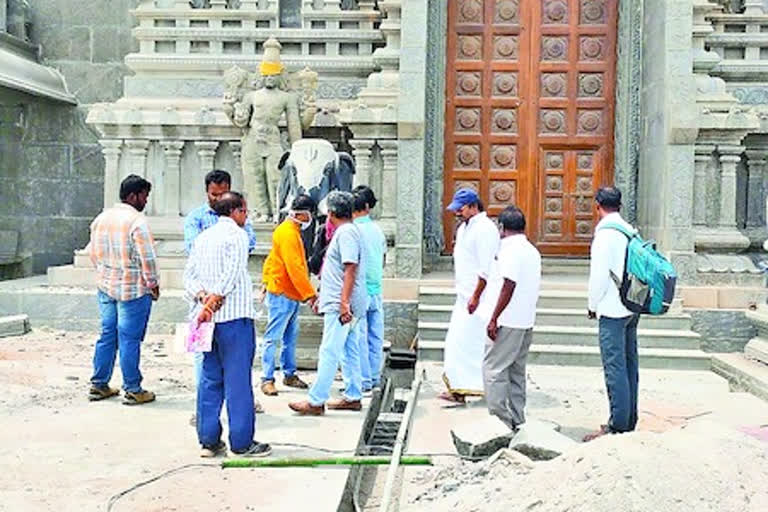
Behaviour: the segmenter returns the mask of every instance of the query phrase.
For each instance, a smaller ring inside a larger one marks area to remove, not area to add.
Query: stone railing
[[[738,251],[760,247],[768,234],[766,227],[766,201],[768,193],[768,88],[764,85],[768,80],[768,18],[763,9],[764,0],[744,0],[740,2],[720,2],[694,0],[693,65],[698,87],[699,133],[695,148],[694,203],[693,220],[697,250],[708,251]]]
[[[127,55],[124,62],[136,72],[140,82],[143,75],[211,77],[221,75],[222,70],[232,65],[252,67],[258,62],[263,42],[270,37],[276,37],[282,44],[282,59],[289,69],[300,69],[307,66],[318,72],[321,82],[319,97],[341,96],[345,99],[353,98],[366,84],[366,79],[376,68],[374,51],[385,44],[385,36],[379,28],[382,16],[372,0],[361,0],[354,4],[344,5],[355,9],[342,9],[341,0],[294,0],[287,2],[272,0],[242,0],[238,3],[221,0],[210,0],[207,8],[193,8],[187,0],[144,0],[131,12],[139,22],[132,35],[139,41],[139,52]],[[343,79],[347,87],[342,91],[331,91],[321,85],[325,78]],[[127,95],[146,95],[146,88],[133,92],[128,85]]]

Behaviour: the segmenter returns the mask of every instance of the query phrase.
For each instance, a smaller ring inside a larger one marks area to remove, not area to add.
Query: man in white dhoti
[[[482,368],[487,320],[476,313],[481,301],[486,300],[483,293],[485,289],[492,264],[499,247],[500,237],[495,223],[489,219],[476,192],[469,188],[462,188],[456,192],[451,203],[447,208],[463,220],[457,231],[453,253],[454,260],[456,300],[452,313],[445,344],[443,378],[448,389],[439,397],[453,402],[464,403],[466,396],[483,394],[483,377]]]

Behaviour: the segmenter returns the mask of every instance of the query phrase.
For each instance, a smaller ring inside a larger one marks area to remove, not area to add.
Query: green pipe
[[[357,457],[323,458],[296,458],[274,459],[233,459],[222,461],[221,465],[222,469],[233,468],[281,467],[309,467],[343,465],[388,465],[391,461],[391,457],[374,456],[361,456]],[[405,456],[400,459],[400,465],[432,465],[431,457],[411,457]]]

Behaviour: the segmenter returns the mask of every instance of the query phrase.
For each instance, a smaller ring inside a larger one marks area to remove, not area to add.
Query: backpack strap
[[[613,222],[607,223],[599,227],[599,230],[610,229],[618,231],[626,236],[628,240],[632,238],[637,235],[637,231],[633,230],[631,231],[624,226],[624,225]]]

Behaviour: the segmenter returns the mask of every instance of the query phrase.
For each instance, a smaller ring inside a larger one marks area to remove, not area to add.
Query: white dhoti
[[[486,335],[487,320],[476,312],[470,315],[467,309],[467,300],[459,298],[454,305],[445,342],[444,355],[444,380],[451,393],[466,395],[483,395],[483,375],[482,368]]]

